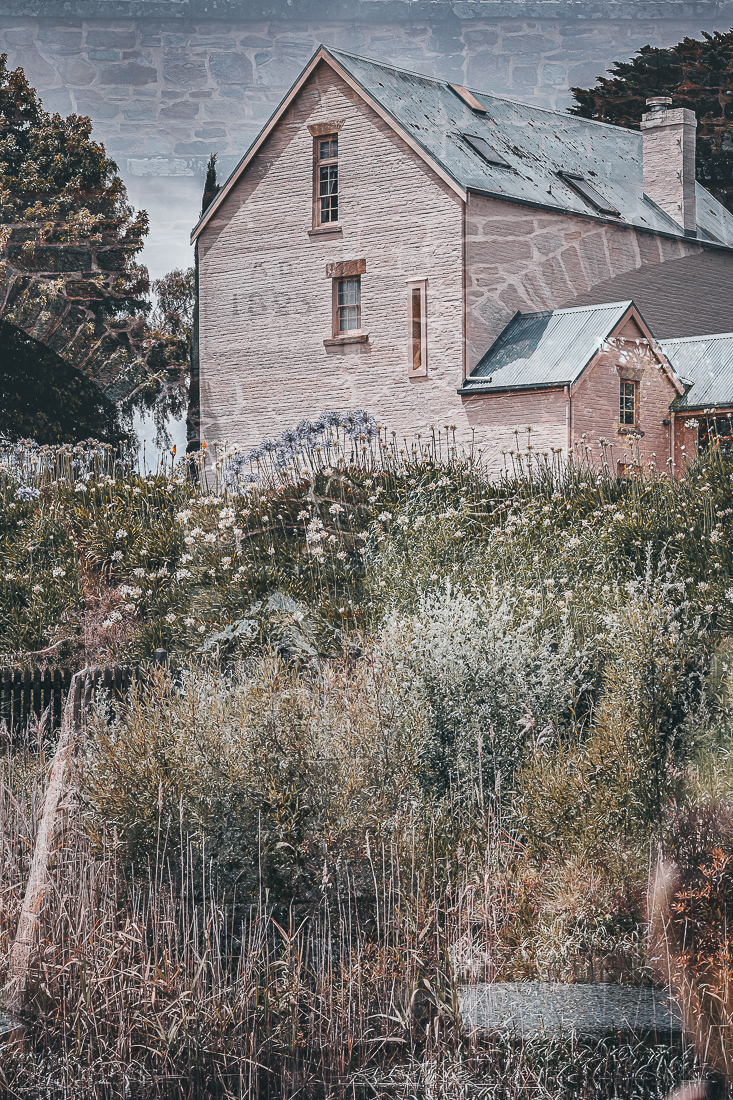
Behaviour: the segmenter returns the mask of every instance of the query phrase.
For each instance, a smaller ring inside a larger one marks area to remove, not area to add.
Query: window
[[[620,212],[592,185],[579,174],[561,171],[557,174],[574,190],[583,198],[586,203],[600,213],[620,217]]]
[[[361,279],[358,277],[344,278],[336,280],[337,286],[335,328],[334,335],[342,335],[351,332],[358,332],[361,328]]]
[[[480,155],[484,161],[493,166],[507,168],[512,166],[500,154],[496,152],[484,138],[478,136],[467,134],[463,134],[462,136],[472,149]]]
[[[407,285],[408,295],[408,377],[425,377],[427,373],[427,338],[426,279],[417,281],[409,281]]]
[[[635,398],[635,382],[622,380],[620,383],[620,404],[619,423],[622,425],[635,425],[635,420],[636,405]]]
[[[338,134],[331,134],[314,138],[314,192],[314,225],[338,223]]]

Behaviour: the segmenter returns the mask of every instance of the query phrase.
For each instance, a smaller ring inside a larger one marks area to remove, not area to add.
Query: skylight
[[[620,217],[620,212],[592,185],[580,174],[561,171],[557,174],[583,198],[586,203],[600,213]]]
[[[507,168],[511,167],[508,161],[495,151],[484,138],[478,136],[467,134],[462,134],[463,139],[489,164],[493,166]]]

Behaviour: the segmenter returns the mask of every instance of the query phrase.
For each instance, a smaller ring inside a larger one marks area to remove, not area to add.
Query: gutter
[[[560,381],[559,382],[539,383],[535,383],[524,385],[491,386],[491,388],[481,389],[468,388],[461,387],[456,391],[458,395],[465,396],[484,396],[498,393],[499,394],[515,392],[531,392],[544,391],[563,388],[565,392],[572,383]]]

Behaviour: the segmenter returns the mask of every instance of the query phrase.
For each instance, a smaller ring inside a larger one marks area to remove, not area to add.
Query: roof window
[[[449,84],[449,86],[454,92],[470,109],[479,114],[486,114],[486,107],[478,100],[474,94],[464,87],[456,84]]]
[[[493,166],[507,168],[512,166],[501,155],[494,150],[484,138],[478,136],[467,134],[462,134],[463,139],[481,156],[484,161]]]
[[[620,217],[620,212],[593,186],[580,174],[561,171],[557,174],[574,190],[583,198],[586,203],[600,213]]]

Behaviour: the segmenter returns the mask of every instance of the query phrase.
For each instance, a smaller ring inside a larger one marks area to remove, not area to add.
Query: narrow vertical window
[[[338,134],[317,137],[314,141],[314,225],[338,223]]]
[[[337,279],[336,312],[334,330],[334,335],[340,335],[352,332],[358,332],[361,328],[361,282],[360,277]]]
[[[621,425],[634,425],[636,409],[635,406],[635,383],[631,381],[620,380],[620,410],[619,421]]]
[[[427,375],[427,329],[426,306],[426,280],[408,281],[408,376],[413,377],[423,377]]]

